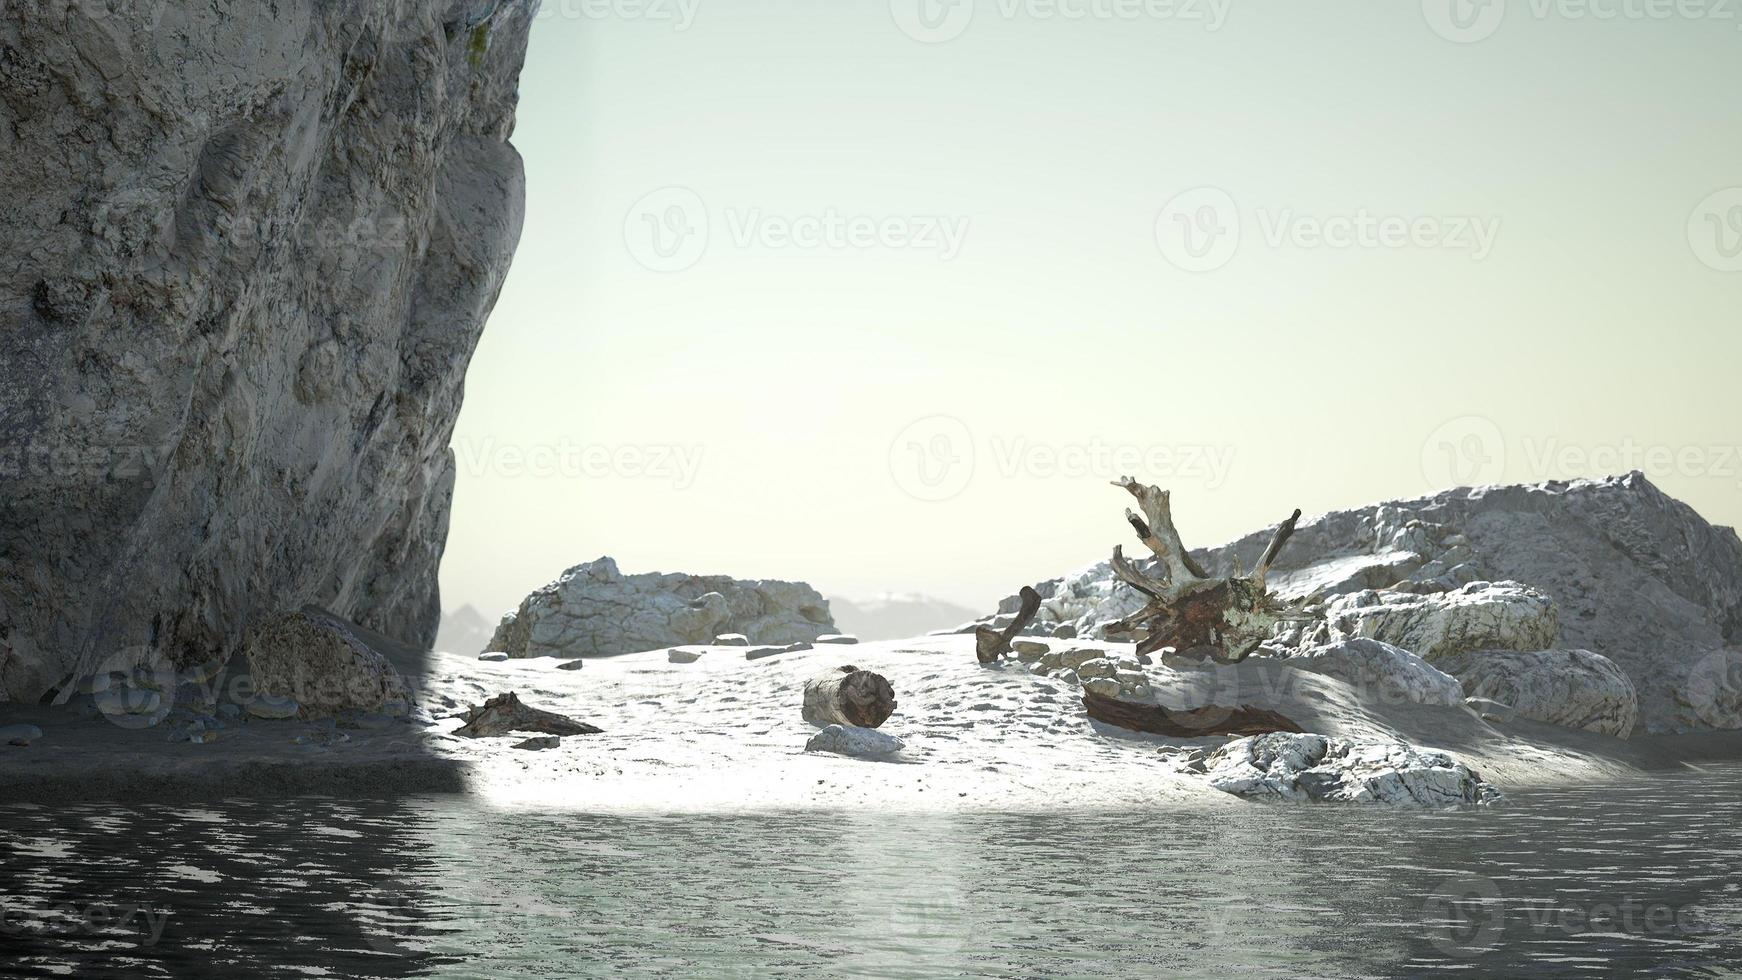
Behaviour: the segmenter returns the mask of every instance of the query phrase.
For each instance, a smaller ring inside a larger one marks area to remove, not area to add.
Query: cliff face
[[[509,141],[534,0],[290,0],[188,4],[160,0],[31,0],[7,6],[0,33],[0,359],[0,700],[36,700],[69,674],[138,659],[193,663],[227,653],[254,620],[313,602],[401,640],[427,644],[439,620],[436,578],[454,472],[449,444],[466,365],[505,276],[522,221],[523,169]]]

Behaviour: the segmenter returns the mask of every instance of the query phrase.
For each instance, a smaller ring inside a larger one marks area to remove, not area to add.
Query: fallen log
[[[530,732],[561,736],[602,733],[602,729],[572,719],[556,713],[530,707],[521,702],[513,691],[488,699],[483,705],[469,707],[461,717],[467,723],[455,731],[455,735],[474,738],[503,735],[515,732]]]
[[[881,675],[848,664],[814,676],[805,683],[802,713],[805,721],[821,726],[837,724],[866,728],[879,728],[890,716],[897,705],[892,685]]]
[[[1286,717],[1276,712],[1251,706],[1230,707],[1208,706],[1193,709],[1173,710],[1161,705],[1126,701],[1085,691],[1082,701],[1091,719],[1134,731],[1174,737],[1200,737],[1218,735],[1256,735],[1276,732],[1303,733],[1303,729]]]
[[[1010,641],[1036,616],[1041,600],[1039,595],[1032,587],[1024,586],[1020,591],[1021,606],[1014,619],[1001,631],[982,626],[975,630],[977,660],[984,665],[997,662],[1001,656],[1011,651]]]

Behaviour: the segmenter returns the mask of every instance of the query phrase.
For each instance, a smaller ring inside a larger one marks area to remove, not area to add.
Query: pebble
[[[828,644],[851,645],[860,643],[858,636],[847,634],[825,634],[818,637],[815,642],[819,644]]]
[[[44,733],[38,726],[27,724],[16,724],[0,727],[0,744],[15,746],[26,746],[44,737]]]
[[[496,663],[501,662],[505,662],[510,659],[508,654],[504,652],[486,652],[478,656],[478,661]]]
[[[705,651],[695,649],[675,648],[668,651],[668,662],[676,664],[694,663],[702,657]]]
[[[560,737],[552,735],[547,735],[528,738],[514,745],[513,748],[534,751],[555,748],[560,745]]]
[[[574,671],[584,669],[585,661],[581,659],[576,659],[558,664],[558,669],[568,671]]]

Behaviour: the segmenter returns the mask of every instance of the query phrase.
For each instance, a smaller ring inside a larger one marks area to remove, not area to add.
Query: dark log
[[[1092,719],[1134,731],[1173,737],[1201,737],[1219,735],[1257,735],[1275,732],[1302,733],[1303,729],[1280,713],[1251,706],[1230,707],[1210,706],[1176,711],[1160,705],[1125,701],[1085,691],[1083,698],[1084,707]]]
[[[471,707],[461,716],[467,723],[453,733],[465,737],[485,737],[503,735],[515,732],[530,732],[561,736],[602,733],[602,729],[577,721],[556,713],[530,707],[522,703],[512,691],[487,700],[483,705]]]
[[[879,728],[892,714],[897,705],[892,686],[882,675],[845,664],[813,677],[804,686],[803,715],[805,721],[821,726],[839,724],[868,728]]]
[[[1020,591],[1021,606],[1014,619],[1002,632],[983,626],[975,629],[977,660],[983,664],[995,663],[1002,655],[1011,652],[1010,642],[1037,614],[1041,600],[1039,595],[1031,586],[1024,586]]]

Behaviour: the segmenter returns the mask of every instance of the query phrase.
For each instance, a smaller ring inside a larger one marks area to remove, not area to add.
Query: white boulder
[[[725,576],[649,573],[625,576],[610,557],[570,568],[554,582],[533,593],[501,621],[487,649],[516,657],[604,655],[654,650],[683,645],[782,645],[812,641],[836,631],[825,599],[805,583],[770,580],[740,581]]]
[[[864,758],[881,758],[901,751],[905,744],[900,738],[874,729],[831,723],[806,741],[805,752],[825,752]]]
[[[1319,646],[1281,661],[1289,666],[1342,680],[1359,690],[1364,701],[1385,704],[1413,703],[1450,707],[1463,703],[1466,693],[1458,680],[1406,650],[1378,640],[1358,638]]]
[[[1621,669],[1606,657],[1585,650],[1562,650],[1524,652],[1504,650],[1469,652],[1441,662],[1460,679],[1464,693],[1470,697],[1488,699],[1511,707],[1518,717],[1625,738],[1634,729],[1638,716],[1638,696],[1633,684]]]
[[[1518,582],[1475,582],[1444,593],[1417,594],[1406,592],[1365,590],[1338,597],[1327,606],[1324,622],[1315,638],[1324,641],[1359,638],[1377,639],[1412,652],[1428,662],[1467,651],[1484,649],[1539,650],[1555,646],[1561,629],[1555,605],[1547,595]]]
[[[1498,791],[1465,766],[1443,753],[1399,743],[1357,743],[1311,734],[1274,733],[1235,740],[1209,754],[1201,763],[1211,785],[1225,792],[1250,798],[1294,802],[1340,802],[1435,808],[1487,804],[1499,798]]]

